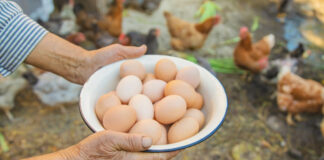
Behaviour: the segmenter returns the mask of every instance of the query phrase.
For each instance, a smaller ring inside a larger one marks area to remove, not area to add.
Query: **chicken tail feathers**
[[[272,34],[270,34],[266,36],[265,35],[264,39],[268,44],[271,50],[274,46],[275,44],[275,36]]]

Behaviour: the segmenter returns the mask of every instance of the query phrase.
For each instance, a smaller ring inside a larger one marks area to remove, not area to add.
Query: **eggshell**
[[[201,113],[201,111],[197,109],[191,108],[192,109],[188,109],[185,114],[184,117],[191,117],[195,119],[199,124],[199,128],[203,128],[201,127],[203,126],[205,121],[205,117],[203,113],[202,111]]]
[[[201,109],[203,107],[204,99],[203,101],[203,96],[197,92],[196,93],[194,97],[195,100],[193,102],[191,106],[191,108]]]
[[[143,85],[143,94],[150,98],[150,99],[153,103],[163,98],[164,93],[164,89],[167,83],[161,80],[152,80],[150,81],[149,81]]]
[[[163,125],[161,125],[161,130],[162,128],[161,132],[161,136],[157,143],[155,144],[158,145],[163,145],[167,144],[167,131],[165,126]]]
[[[192,86],[185,82],[181,80],[175,80],[168,82],[164,90],[164,94],[165,96],[172,95],[178,95],[185,99],[186,103],[187,103],[187,107],[190,108],[194,106],[192,105],[195,105],[197,97],[196,92]]]
[[[185,117],[175,123],[171,126],[168,132],[168,140],[169,144],[178,142],[184,140],[193,136],[199,131],[199,125],[197,121],[193,118],[189,117]]]
[[[192,66],[188,66],[183,68],[178,71],[175,79],[178,80],[182,80],[188,83],[194,87],[192,88],[197,88],[200,83],[200,75],[199,71],[196,67]]]
[[[153,145],[158,143],[156,142],[160,141],[159,140],[161,136],[162,132],[161,123],[160,125],[157,121],[150,119],[146,119],[144,120],[138,121],[131,129],[129,133],[133,133],[140,134],[151,137],[153,141]]]
[[[112,130],[122,132],[127,132],[133,125],[136,121],[136,113],[135,109],[127,105],[121,105],[110,108],[104,115],[103,120],[103,124],[104,128],[108,130]]]
[[[151,73],[147,73],[145,79],[144,77],[143,84],[144,84],[149,81],[152,80],[156,79],[155,75]]]
[[[146,75],[146,71],[144,66],[143,65],[143,64],[136,60],[127,60],[121,64],[120,69],[120,74],[121,78],[125,77],[129,75],[133,75],[136,76],[142,80],[144,79]]]
[[[176,65],[170,60],[165,58],[158,61],[155,66],[155,70],[154,70],[156,78],[160,79],[164,81],[168,82],[174,79],[177,73],[177,69]]]
[[[154,106],[155,113],[155,119],[159,122],[163,124],[170,124],[182,118],[184,115],[186,111],[186,103],[184,99],[180,96],[176,95],[171,95],[166,97],[165,97],[161,100],[157,102]]]
[[[129,106],[133,107],[135,109],[137,117],[137,121],[145,119],[153,119],[154,115],[154,110],[153,105],[150,99],[146,96],[142,94],[138,94],[134,96],[130,99]]]
[[[137,77],[132,75],[130,75],[121,79],[118,84],[116,88],[116,93],[119,98],[121,101],[121,102],[125,104],[129,102],[130,98],[137,94],[141,93],[142,89],[142,84],[141,80]]]
[[[116,94],[116,93],[117,92],[113,91],[111,92],[110,92],[101,96],[98,100],[95,107],[95,111],[97,116],[100,121],[102,121],[104,113],[110,108],[116,106],[121,105],[121,102]]]

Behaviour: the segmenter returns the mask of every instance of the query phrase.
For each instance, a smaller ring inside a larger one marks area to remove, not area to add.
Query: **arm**
[[[101,67],[108,64],[124,59],[129,58],[133,58],[138,57],[142,55],[146,52],[146,46],[136,47],[128,47],[122,46],[118,44],[111,45],[97,50],[88,51],[65,40],[49,32],[40,42],[30,54],[25,61],[27,63],[48,71],[55,73],[62,76],[68,80],[77,83],[82,84],[88,79],[91,74]]]
[[[79,160],[102,159],[107,159],[129,160],[127,159],[136,160],[164,160],[169,159],[175,156],[179,151],[163,153],[150,153],[140,152],[148,149],[152,144],[152,139],[148,137],[140,135],[134,134],[129,134],[111,131],[101,131],[90,136],[85,139],[79,143],[66,149],[53,153],[36,157],[29,158],[24,160]]]

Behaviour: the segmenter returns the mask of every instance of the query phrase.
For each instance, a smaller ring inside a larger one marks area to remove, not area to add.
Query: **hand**
[[[88,137],[82,141],[78,144],[69,148],[61,153],[66,159],[90,160],[94,159],[125,160],[165,160],[170,159],[175,156],[178,152],[152,153],[140,152],[147,150],[152,144],[152,139],[149,137],[133,134],[129,134],[111,131],[103,131],[94,134]]]
[[[145,45],[143,45],[139,47],[127,46],[123,46],[119,44],[114,44],[97,50],[91,51],[89,51],[83,60],[83,64],[82,67],[78,68],[76,74],[77,72],[76,76],[69,80],[76,83],[82,84],[86,82],[86,81],[95,71],[104,66],[120,60],[139,57],[143,55],[146,52],[147,48]]]

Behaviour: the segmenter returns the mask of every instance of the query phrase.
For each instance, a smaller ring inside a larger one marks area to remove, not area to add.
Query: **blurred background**
[[[277,83],[272,83],[270,79],[276,76],[278,71],[269,69],[263,74],[252,74],[235,65],[233,58],[233,53],[240,40],[240,28],[245,25],[250,31],[253,42],[257,42],[267,35],[272,34],[276,37],[276,41],[269,57],[269,64],[291,57],[296,57],[293,70],[298,75],[304,78],[314,80],[324,85],[324,0],[175,0],[126,0],[122,1],[123,8],[120,13],[122,17],[122,26],[119,31],[104,29],[113,9],[117,6],[120,0],[14,0],[23,8],[24,12],[48,30],[64,38],[73,43],[90,50],[103,47],[115,43],[121,43],[125,45],[136,45],[145,44],[149,45],[151,54],[162,54],[180,57],[198,63],[216,74],[218,79],[222,82],[228,95],[229,107],[226,118],[221,128],[212,137],[200,144],[182,151],[175,159],[193,160],[197,159],[202,160],[276,160],[280,159],[289,160],[299,159],[312,160],[324,160],[324,140],[321,131],[321,123],[323,116],[320,111],[315,113],[302,113],[293,121],[283,112],[278,108],[276,93],[277,89]],[[18,159],[53,152],[77,143],[91,133],[81,118],[78,106],[78,97],[81,86],[70,83],[64,79],[45,71],[23,64],[13,75],[0,79],[0,108],[4,111],[0,113],[0,159]],[[179,51],[170,44],[171,38],[163,12],[168,11],[173,15],[183,20],[193,23],[203,22],[207,18],[217,15],[221,16],[221,21],[211,31],[201,48],[186,48]],[[148,40],[131,41],[129,37]],[[150,39],[152,29],[157,30]]]

